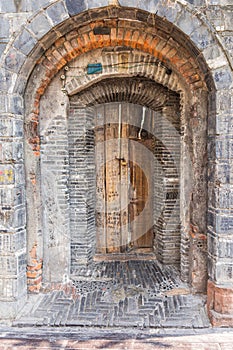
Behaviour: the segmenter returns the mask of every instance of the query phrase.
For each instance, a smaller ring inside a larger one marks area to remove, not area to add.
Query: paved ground
[[[128,327],[147,328],[151,327],[162,328],[166,327],[203,328],[210,327],[205,308],[205,297],[191,294],[188,287],[180,281],[178,271],[173,267],[163,266],[154,260],[149,261],[120,261],[96,263],[91,269],[76,272],[72,292],[62,290],[58,291],[51,291],[47,290],[39,295],[30,297],[27,304],[14,322],[14,326],[87,326],[110,327]]]
[[[84,350],[91,349],[138,350],[204,350],[233,350],[233,329],[210,329],[206,330],[164,329],[143,330],[127,329],[105,329],[83,328],[61,328],[0,328],[0,350],[22,349],[33,350],[37,349],[41,350],[56,349],[73,349]]]
[[[89,270],[85,269],[76,272],[73,280],[71,289],[55,291],[46,288],[38,295],[30,296],[27,303],[11,326],[0,325],[0,350],[23,349],[36,350],[74,349],[83,350],[89,349],[142,350],[162,349],[195,350],[233,350],[233,329],[212,329],[206,315],[205,297],[191,294],[188,286],[182,283],[179,278],[179,272],[172,267],[165,267],[155,261],[133,261],[97,262]]]

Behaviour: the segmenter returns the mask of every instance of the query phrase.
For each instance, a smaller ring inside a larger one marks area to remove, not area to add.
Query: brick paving
[[[200,295],[192,295],[186,285],[180,281],[178,271],[173,267],[163,266],[154,260],[148,261],[121,261],[95,263],[90,268],[77,270],[72,282],[76,292],[60,290],[47,291],[38,295],[31,295],[27,303],[14,322],[14,326],[64,326],[130,327],[147,328],[181,327],[186,328],[206,328],[211,327],[205,310],[205,297]]]

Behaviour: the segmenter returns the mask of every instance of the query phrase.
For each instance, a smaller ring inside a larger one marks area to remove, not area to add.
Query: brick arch
[[[200,57],[200,65],[206,66],[204,70],[213,64],[208,50],[215,45],[219,48],[219,53],[218,58],[224,58],[225,65],[231,67],[230,59],[225,54],[222,49],[222,45],[219,37],[215,36],[209,23],[202,13],[198,13],[188,1],[174,1],[166,0],[157,2],[155,1],[148,1],[140,2],[136,5],[127,0],[119,1],[120,7],[111,6],[107,8],[109,1],[102,1],[99,7],[89,2],[82,1],[77,3],[73,3],[69,0],[57,0],[41,9],[30,18],[21,29],[19,33],[13,38],[5,55],[5,68],[11,72],[21,73],[21,89],[17,83],[13,84],[15,94],[18,90],[22,90],[22,85],[26,86],[27,80],[34,66],[34,62],[41,56],[43,51],[50,47],[56,37],[60,37],[69,32],[70,28],[78,25],[84,21],[79,18],[84,17],[89,22],[97,17],[95,13],[97,8],[100,17],[104,18],[108,17],[112,18],[116,15],[116,11],[125,11],[122,18],[127,17],[152,24],[157,26],[160,30],[173,31],[179,40],[184,42],[194,54],[202,53]],[[44,22],[44,28],[41,32],[37,28],[37,23]],[[214,79],[216,84],[218,83],[217,70]],[[26,59],[29,54],[30,60]],[[125,6],[124,10],[121,6]]]
[[[173,92],[170,90],[152,80],[145,77],[131,76],[116,76],[113,78],[109,77],[104,78],[97,82],[92,82],[92,84],[85,85],[84,83],[80,86],[81,90],[77,94],[73,94],[70,96],[71,100],[75,99],[80,106],[91,106],[102,103],[128,101],[130,103],[139,104],[155,110],[161,110],[165,106],[169,104],[171,100],[175,103],[175,101],[179,101],[180,97],[178,93]]]
[[[83,23],[83,14],[75,17],[76,22],[76,29],[59,38],[41,57],[36,66],[29,81],[26,94],[29,90],[30,102],[27,107],[26,123],[29,124],[29,135],[33,129],[33,134],[29,137],[35,152],[39,152],[38,138],[35,132],[38,121],[39,106],[40,100],[54,76],[64,68],[70,64],[75,58],[87,53],[93,51],[97,48],[107,51],[113,47],[118,47],[131,51],[137,49],[138,55],[129,55],[132,64],[135,64],[139,58],[142,66],[139,74],[137,69],[129,69],[129,75],[136,75],[147,76],[174,91],[183,91],[195,93],[198,89],[209,90],[213,89],[212,79],[209,74],[208,68],[204,66],[203,58],[200,53],[195,59],[190,47],[186,48],[187,41],[182,42],[182,35],[178,35],[171,23],[166,23],[169,29],[167,33],[164,29],[164,22],[162,25],[157,15],[153,15],[153,21],[147,24],[152,25],[156,19],[158,28],[150,27],[146,30],[144,21],[134,22],[128,19],[130,12],[126,10],[126,19],[122,20],[118,19],[113,19],[108,22],[102,19],[96,20],[89,23],[93,11],[88,11],[85,15],[88,24]],[[79,84],[77,79],[74,79],[67,85],[68,93],[72,95],[76,91],[74,86]],[[114,16],[120,16],[122,9],[113,7],[109,11],[114,10]],[[103,17],[106,13],[107,9],[100,10],[99,18]],[[109,75],[111,69],[106,68],[105,74]],[[106,34],[96,34],[96,32],[103,30]],[[120,67],[119,59],[117,65]],[[86,81],[81,79],[83,84]],[[91,80],[88,76],[87,81]],[[77,27],[78,23],[81,27]],[[196,56],[198,51],[195,51]],[[170,34],[174,32],[173,36]]]
[[[166,24],[171,27],[169,33],[150,27],[147,31],[144,22],[136,22],[126,19],[122,20],[118,19],[109,21],[103,20],[96,20],[89,24],[85,25],[82,23],[77,29],[70,32],[60,38],[46,51],[40,59],[37,70],[43,69],[43,74],[37,82],[37,89],[34,88],[34,97],[35,101],[39,101],[40,97],[44,92],[52,78],[65,66],[74,59],[83,54],[94,50],[98,47],[106,50],[110,47],[120,46],[127,47],[132,50],[136,49],[154,58],[154,62],[147,62],[149,58],[145,58],[145,63],[153,64],[172,72],[171,77],[175,74],[187,84],[192,91],[199,88],[213,89],[213,87],[207,67],[204,67],[203,57],[197,49],[193,55],[190,46],[187,50],[187,41],[182,42],[180,37],[176,38],[177,34],[171,24]],[[161,80],[171,88],[171,83],[162,77]],[[99,31],[101,33],[108,32],[108,34],[95,34]],[[120,16],[120,13],[114,15]],[[36,105],[34,111],[36,113]],[[152,26],[152,23],[147,24]]]
[[[198,101],[200,94],[205,94],[211,84],[208,74],[208,69],[199,68],[202,59],[194,59],[193,55],[179,39],[170,37],[173,27],[168,23],[168,33],[158,25],[159,29],[151,26],[147,30],[144,23],[139,21],[134,22],[127,19],[112,19],[109,23],[101,19],[106,9],[99,13],[100,19],[96,19],[90,23],[80,23],[80,27],[60,38],[43,54],[29,79],[26,94],[26,146],[28,147],[26,160],[27,164],[26,168],[28,181],[28,199],[31,193],[36,193],[40,197],[40,181],[34,180],[39,169],[40,143],[40,137],[38,130],[41,97],[45,94],[48,87],[58,72],[62,72],[66,79],[64,87],[70,95],[77,93],[77,85],[93,84],[93,79],[85,75],[80,79],[69,79],[69,72],[73,70],[72,64],[93,53],[97,50],[102,50],[104,71],[95,80],[101,79],[112,74],[116,65],[116,75],[131,76],[144,76],[151,79],[172,91],[180,92],[182,99],[181,103],[183,108],[182,117],[184,126],[190,116],[195,119],[196,110],[195,101]],[[185,280],[189,279],[188,274],[190,269],[189,254],[190,239],[187,226],[183,235],[183,250],[185,250],[182,272]],[[37,220],[30,224],[28,230],[31,230],[35,222],[41,220],[40,209],[31,197],[29,208],[37,213]],[[196,221],[195,216],[202,205],[203,209],[206,205],[202,197],[198,202],[195,198],[193,202],[197,208],[192,220]],[[130,58],[127,68],[127,72],[122,72],[122,64],[126,56]],[[35,244],[39,238],[34,234],[30,234],[29,252],[31,251],[30,244]],[[203,283],[203,276],[200,281],[191,281],[197,290],[204,289],[198,284]],[[199,174],[198,161],[193,157],[194,171]],[[206,219],[201,219],[199,231],[204,229]],[[141,66],[131,69],[129,63],[135,64],[139,60]],[[114,8],[115,15],[120,16],[121,8]],[[205,130],[206,115],[200,119],[204,121],[203,130]],[[43,255],[41,251],[38,255],[38,265]],[[29,253],[29,271],[31,271],[31,264],[32,260]],[[198,174],[195,186],[200,186]],[[30,156],[30,147],[36,157]],[[191,137],[199,139],[198,133]],[[75,20],[79,21],[84,14]],[[29,221],[32,214],[27,217]],[[186,101],[189,100],[190,107]],[[201,267],[197,266],[197,270]]]

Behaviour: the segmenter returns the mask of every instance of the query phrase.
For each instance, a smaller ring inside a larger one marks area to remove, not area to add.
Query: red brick
[[[83,49],[85,53],[86,52],[94,48],[93,45],[92,41],[90,39],[89,35],[86,33],[84,33],[83,36],[84,45]],[[101,34],[98,39],[100,43],[103,42],[103,38]]]
[[[117,29],[116,28],[112,28],[111,31],[111,45],[114,46],[117,44]]]
[[[124,28],[118,28],[117,33],[117,41],[118,45],[121,45],[119,46],[123,45],[124,41],[123,42],[124,34]]]
[[[77,30],[73,30],[67,34],[66,35],[66,40],[68,41],[72,40],[72,39],[77,37],[78,35],[78,31]]]
[[[56,41],[54,45],[55,45],[56,49],[57,48],[61,47],[64,43],[65,42],[65,38],[63,37],[61,38],[60,38]]]
[[[147,34],[144,41],[144,45],[142,46],[144,46],[144,50],[147,52],[148,52],[152,53],[151,46],[151,44],[153,40],[153,36],[149,34]]]
[[[144,50],[145,39],[147,34],[145,33],[140,33],[140,34],[137,41],[136,46],[137,49],[145,51]]]
[[[132,37],[131,45],[129,45],[133,48],[136,48],[138,39],[140,34],[140,32],[136,30],[136,31],[133,32]]]
[[[132,32],[128,30],[126,32],[125,30],[124,39],[124,45],[129,46],[130,44],[131,39],[132,35]]]
[[[222,288],[216,285],[211,281],[209,281],[207,291],[207,308],[209,316],[213,326],[224,326],[233,327],[233,289],[227,288]]]
[[[38,275],[37,271],[28,271],[27,273],[27,277],[30,279],[34,279],[39,276]]]

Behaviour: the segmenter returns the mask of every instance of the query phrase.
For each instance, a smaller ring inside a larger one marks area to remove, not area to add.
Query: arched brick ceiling
[[[159,110],[168,104],[171,99],[175,102],[179,101],[179,95],[176,93],[169,90],[161,85],[156,83],[152,80],[138,77],[130,78],[132,77],[125,77],[123,78],[114,78],[104,79],[88,88],[78,93],[77,96],[71,97],[71,101],[75,101],[81,105],[88,106],[104,103],[113,102],[121,102],[126,101],[130,103],[139,104],[146,106],[154,110]]]
[[[166,74],[162,79],[156,80],[153,75],[150,77],[165,86],[167,86],[168,77],[178,77],[179,83],[179,87],[176,91],[190,92],[199,89],[207,90],[206,81],[206,77],[208,77],[208,71],[201,57],[201,53],[190,44],[183,34],[170,23],[156,16],[145,12],[139,11],[143,15],[135,17],[135,13],[129,10],[124,12],[122,8],[113,8],[107,18],[106,9],[88,11],[72,18],[71,22],[68,21],[63,29],[64,35],[54,42],[54,44],[49,46],[47,41],[49,49],[45,51],[37,63],[29,81],[27,92],[31,102],[28,105],[27,114],[28,124],[38,124],[39,117],[40,99],[53,78],[59,71],[78,57],[84,57],[85,53],[90,53],[97,49],[105,51],[109,49],[117,51],[117,47],[125,47],[136,52],[140,52],[146,56],[151,57],[157,62],[171,70],[171,75]],[[150,66],[148,65],[147,77],[150,76]],[[34,136],[36,147],[38,148],[38,141]],[[49,39],[43,38],[44,42]]]

